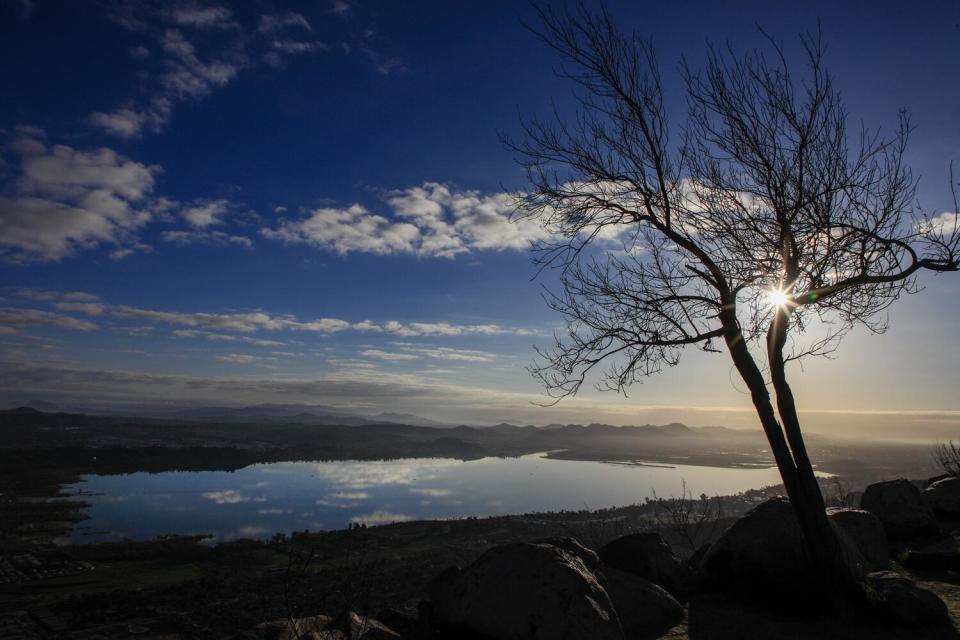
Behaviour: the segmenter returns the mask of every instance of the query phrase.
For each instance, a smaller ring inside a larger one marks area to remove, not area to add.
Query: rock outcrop
[[[861,508],[872,513],[878,517],[883,525],[889,540],[906,540],[925,535],[935,534],[939,532],[939,526],[932,509],[918,488],[906,478],[872,484],[867,487],[861,501]]]
[[[945,623],[950,620],[947,608],[941,599],[930,591],[922,588],[905,576],[893,571],[885,571],[868,574],[866,581],[869,595],[881,615],[897,623],[913,627]]]
[[[687,565],[675,555],[658,533],[644,532],[621,537],[610,542],[600,549],[598,554],[605,567],[617,569],[645,579],[665,589],[676,598],[683,601],[689,597],[694,585],[693,573]]]
[[[814,574],[803,535],[791,504],[786,498],[773,498],[757,506],[734,523],[705,553],[700,566],[700,581],[703,586],[763,601],[784,603],[790,601],[803,602],[812,598],[820,584],[820,578]],[[843,547],[849,570],[853,576],[861,577],[867,573],[866,562],[857,549],[838,526],[833,525]]]
[[[532,543],[537,544],[547,544],[556,547],[573,554],[582,560],[589,570],[594,571],[600,567],[600,559],[597,553],[581,544],[577,539],[570,537],[550,537],[536,540]]]
[[[879,570],[887,568],[890,560],[888,542],[885,530],[879,518],[870,512],[862,510],[841,508],[831,508],[826,510],[828,516],[833,523],[838,526],[855,545],[872,570]]]
[[[657,638],[683,620],[684,616],[684,608],[673,596],[661,587],[638,576],[614,568],[605,568],[602,573],[600,580],[610,596],[621,623],[625,636],[629,640],[638,640],[646,638]]]
[[[960,477],[952,476],[935,481],[923,491],[923,496],[936,514],[942,516],[953,519],[960,518]]]
[[[437,626],[452,637],[486,637],[507,640],[573,640],[581,638],[594,638],[598,640],[623,640],[623,631],[609,595],[583,561],[576,555],[553,545],[523,543],[500,546],[489,550],[473,563],[462,569],[452,567],[442,573],[429,585],[428,594]]]

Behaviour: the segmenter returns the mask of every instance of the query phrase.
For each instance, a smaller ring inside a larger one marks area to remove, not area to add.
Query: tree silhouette
[[[558,267],[562,287],[548,296],[549,305],[566,318],[566,328],[531,369],[556,399],[576,394],[591,371],[599,377],[599,388],[621,391],[639,379],[677,364],[684,346],[728,353],[749,392],[819,574],[850,586],[840,545],[825,515],[823,498],[804,444],[795,400],[787,380],[787,364],[805,357],[830,355],[847,331],[859,325],[878,333],[887,327],[883,311],[904,294],[915,292],[918,273],[958,271],[960,234],[955,213],[929,218],[915,209],[916,182],[902,158],[910,131],[909,117],[902,112],[892,136],[863,128],[852,132],[839,94],[825,66],[820,35],[800,37],[805,65],[798,76],[789,65],[784,47],[767,36],[765,49],[739,54],[732,47],[710,48],[703,68],[680,67],[687,103],[686,118],[673,129],[664,106],[664,93],[654,47],[649,40],[620,32],[605,9],[593,14],[582,7],[561,13],[537,7],[542,23],[532,30],[563,57],[562,75],[578,85],[579,108],[575,117],[524,121],[522,140],[510,143],[526,170],[531,189],[522,195],[519,215],[539,220],[553,237],[534,249],[540,268]]]

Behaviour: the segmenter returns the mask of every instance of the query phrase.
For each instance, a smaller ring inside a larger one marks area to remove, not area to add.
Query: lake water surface
[[[679,495],[683,481],[693,494],[726,495],[781,482],[776,468],[725,468],[694,466],[648,466],[550,459],[539,453],[515,458],[485,458],[472,461],[438,458],[364,461],[287,462],[252,465],[236,471],[140,473],[106,476],[90,475],[64,488],[66,493],[80,493],[92,506],[84,511],[91,518],[79,523],[65,541],[79,543],[124,539],[148,539],[165,534],[213,534],[215,541],[242,538],[268,538],[276,532],[339,529],[353,522],[375,524],[418,519],[441,519],[563,510],[594,509],[638,503],[655,493],[662,497]]]

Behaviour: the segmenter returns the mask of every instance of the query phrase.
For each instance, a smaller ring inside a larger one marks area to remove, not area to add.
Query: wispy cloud
[[[144,95],[130,100],[112,110],[95,112],[89,115],[89,122],[106,133],[125,139],[140,137],[143,133],[159,131],[169,122],[177,105],[200,100],[235,80],[241,72],[262,63],[278,66],[285,56],[305,54],[325,49],[323,43],[311,38],[312,26],[302,14],[290,12],[260,15],[252,25],[246,25],[225,5],[138,4],[136,10],[123,3],[108,4],[108,16],[125,29],[144,36],[147,40],[135,49],[134,57],[142,62],[141,79],[147,88]],[[211,31],[217,32],[217,38],[208,37]],[[148,55],[155,50],[158,55]]]
[[[258,356],[250,354],[240,354],[232,353],[227,355],[217,356],[216,360],[223,362],[239,364],[246,364],[267,361],[273,362],[278,359],[275,357],[270,357]]]
[[[52,327],[62,329],[85,331],[91,331],[97,329],[98,325],[85,320],[37,309],[9,308],[0,308],[0,326],[14,329],[20,327]]]
[[[398,361],[417,360],[421,358],[422,356],[412,354],[387,352],[377,349],[368,349],[361,352],[360,355],[369,358],[373,358],[388,361]]]
[[[253,247],[253,241],[245,236],[235,235],[220,231],[167,230],[160,233],[160,237],[163,241],[182,246],[196,244],[200,244],[216,246],[232,245],[248,248]]]
[[[378,349],[367,349],[360,352],[360,356],[388,361],[398,361],[419,360],[425,358],[453,361],[485,363],[493,362],[501,357],[496,354],[477,350],[461,349],[446,347],[429,347],[413,346],[402,343],[396,343],[402,352],[389,352]]]
[[[110,307],[111,313],[119,317],[214,330],[248,333],[259,331],[297,331],[333,334],[345,331],[369,332],[411,337],[422,336],[505,335],[534,335],[530,329],[505,327],[495,324],[455,324],[444,322],[425,323],[421,322],[402,323],[397,321],[375,322],[367,320],[355,322],[334,318],[321,318],[309,320],[302,320],[292,316],[277,316],[264,311],[236,313],[179,312],[151,310],[123,305]]]
[[[259,332],[304,332],[331,335],[347,331],[407,337],[435,336],[512,335],[524,336],[535,335],[535,331],[525,328],[507,327],[496,324],[458,324],[446,322],[352,321],[336,318],[301,319],[290,315],[278,315],[262,310],[234,313],[189,312],[147,309],[126,305],[114,305],[101,301],[95,295],[78,292],[60,292],[30,289],[14,290],[20,297],[51,303],[61,309],[93,315],[105,315],[137,321],[142,326],[147,323],[186,327],[173,332],[180,337],[201,337],[211,340],[226,340],[239,339],[256,345],[273,347],[284,346],[283,342],[244,335]],[[401,350],[408,352],[392,358],[390,352],[372,353],[368,356],[382,359],[411,360],[426,357],[453,360],[484,361],[494,356],[486,352],[434,347],[417,347],[407,344],[400,344]],[[34,311],[38,314],[56,315],[40,310],[20,310],[25,312]],[[77,303],[88,299],[98,301],[83,306]]]
[[[106,307],[104,304],[97,302],[58,302],[53,305],[60,310],[86,314],[86,315],[99,316],[104,314]]]
[[[13,291],[18,297],[38,301],[61,301],[84,302],[96,302],[100,300],[99,296],[88,292],[74,291],[67,291],[67,292],[43,289],[25,288],[18,288]]]

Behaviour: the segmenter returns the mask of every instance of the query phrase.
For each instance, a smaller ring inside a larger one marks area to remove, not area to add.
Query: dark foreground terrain
[[[247,633],[265,621],[356,611],[391,621],[412,617],[429,581],[451,564],[467,565],[492,546],[556,536],[574,536],[592,549],[629,532],[658,530],[682,558],[716,537],[738,516],[780,491],[775,487],[722,498],[654,502],[641,495],[636,506],[599,511],[550,513],[448,521],[409,522],[377,527],[276,536],[270,541],[246,540],[210,545],[201,537],[58,547],[52,541],[82,518],[83,501],[57,499],[61,485],[87,473],[241,468],[251,463],[297,459],[331,459],[442,456],[470,458],[551,450],[556,457],[734,466],[770,463],[758,435],[719,428],[693,429],[678,425],[621,430],[601,425],[544,428],[503,426],[485,429],[412,427],[394,424],[341,427],[326,425],[197,423],[42,413],[26,410],[0,414],[0,638],[215,638]],[[669,638],[958,638],[956,631],[901,629],[875,621],[793,616],[750,607],[715,593],[693,596],[682,622],[666,633]],[[837,474],[842,481],[824,480],[824,491],[836,501],[856,504],[858,491],[870,482],[905,475],[932,475],[928,449],[880,444],[866,446],[815,439],[811,446],[822,470]],[[925,568],[896,566],[944,598],[956,623],[960,618],[960,567],[929,563]]]

